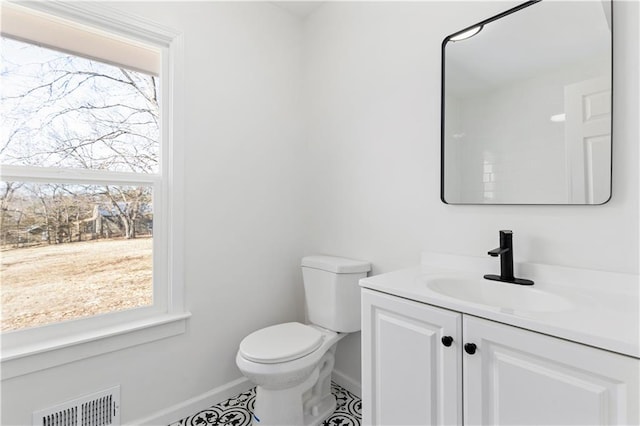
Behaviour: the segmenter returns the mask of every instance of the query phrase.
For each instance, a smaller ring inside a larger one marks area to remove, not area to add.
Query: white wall
[[[119,383],[122,387],[122,423],[130,423],[242,377],[234,364],[239,341],[252,330],[274,323],[303,319],[299,261],[302,250],[302,220],[300,213],[304,146],[301,138],[299,93],[301,57],[300,21],[270,4],[197,2],[191,3],[144,2],[110,5],[185,32],[185,136],[176,143],[184,144],[185,154],[186,305],[192,314],[186,334],[8,380],[2,382],[2,425],[30,425],[32,411]]]
[[[307,135],[309,146],[310,196],[307,217],[311,227],[306,252],[325,252],[371,260],[376,274],[418,264],[420,252],[427,250],[479,256],[498,245],[498,229],[513,229],[516,260],[625,272],[638,272],[638,72],[638,2],[616,2],[615,7],[614,122],[613,199],[603,206],[450,206],[439,201],[440,169],[439,123],[440,117],[440,46],[445,36],[508,8],[517,2],[406,2],[352,3],[330,2],[321,7],[305,24],[305,95],[309,107]],[[355,378],[359,378],[359,335],[354,335],[340,344],[336,368]]]

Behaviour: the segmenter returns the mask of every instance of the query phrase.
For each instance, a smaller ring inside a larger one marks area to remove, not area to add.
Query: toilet
[[[236,363],[243,375],[256,385],[256,397],[252,423],[257,426],[318,425],[335,411],[336,401],[331,392],[331,376],[337,343],[348,333],[357,332],[361,329],[359,280],[365,277],[371,266],[369,262],[331,256],[317,255],[304,257],[301,262],[307,312],[310,324],[291,322],[267,327],[251,333],[241,341],[236,358]]]

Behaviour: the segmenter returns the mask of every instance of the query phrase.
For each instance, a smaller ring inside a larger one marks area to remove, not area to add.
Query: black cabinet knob
[[[475,354],[477,348],[476,344],[472,343],[466,343],[464,346],[465,352],[466,352],[471,355]]]
[[[443,336],[441,339],[442,344],[447,347],[449,347],[451,346],[453,342],[453,338],[450,336]]]

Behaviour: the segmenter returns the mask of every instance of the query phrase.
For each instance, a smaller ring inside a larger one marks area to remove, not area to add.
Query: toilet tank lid
[[[339,257],[323,255],[314,255],[312,256],[307,256],[302,258],[301,266],[322,270],[335,273],[357,273],[366,272],[371,270],[371,266],[370,262]]]

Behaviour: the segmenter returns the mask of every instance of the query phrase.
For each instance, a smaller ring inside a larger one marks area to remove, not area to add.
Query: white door
[[[602,204],[609,199],[611,186],[611,80],[607,78],[598,78],[565,86],[565,137],[570,203]]]
[[[465,342],[477,345],[476,354],[463,354],[464,376],[464,413],[466,425],[638,425],[640,418],[638,413],[640,370],[640,360],[552,337],[473,317],[464,316],[463,323]]]
[[[373,291],[362,289],[362,352],[363,372],[362,383],[363,425],[462,425],[461,396],[461,314]],[[451,346],[445,346],[441,340],[446,336],[452,337]]]

